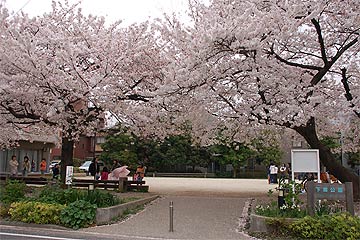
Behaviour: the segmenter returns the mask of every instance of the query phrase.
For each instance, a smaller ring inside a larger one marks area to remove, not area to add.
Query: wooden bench
[[[95,188],[112,189],[118,189],[121,191],[134,191],[134,190],[138,191],[147,192],[150,186],[144,185],[145,181],[140,182],[136,181],[127,180],[127,178],[123,178],[120,180],[105,180],[83,179],[78,179],[74,178],[72,181],[72,187],[84,187],[88,188],[92,185],[95,190]],[[4,182],[8,179],[21,181],[26,184],[39,185],[45,185],[54,181],[50,178],[40,177],[26,177],[18,176],[0,175],[0,181],[4,181]],[[122,185],[119,184],[122,183]]]
[[[134,191],[134,190],[142,192],[148,192],[149,188],[149,186],[148,185],[144,185],[145,183],[145,181],[138,181],[128,180],[124,182],[125,186],[124,189],[126,189],[128,191]]]
[[[94,188],[115,189],[119,189],[119,180],[103,180],[85,179],[73,179],[72,182],[72,186],[77,187],[88,187],[92,185]]]
[[[1,181],[5,181],[8,179],[12,180],[16,180],[24,182],[25,184],[40,185],[45,185],[47,184],[52,180],[44,177],[31,177],[15,176],[11,176],[1,175],[0,178]]]
[[[144,185],[145,181],[138,182],[136,181],[127,180],[127,178],[123,178],[119,180],[105,180],[83,179],[73,179],[72,182],[72,186],[77,187],[85,187],[89,188],[91,185],[95,190],[95,188],[112,189],[118,189],[121,191],[131,191],[135,190],[140,191],[148,191],[149,187],[149,186]]]

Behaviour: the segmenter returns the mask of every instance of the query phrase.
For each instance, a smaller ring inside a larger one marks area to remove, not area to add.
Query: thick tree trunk
[[[325,166],[328,171],[336,177],[342,182],[353,182],[353,187],[354,199],[358,201],[360,200],[360,178],[350,171],[341,165],[335,158],[328,147],[322,144],[317,135],[316,130],[315,123],[315,119],[311,118],[305,126],[296,127],[292,128],[303,137],[304,137],[308,144],[314,149],[319,149],[319,154],[321,163]]]
[[[74,141],[69,139],[65,137],[66,138],[62,138],[61,160],[61,175],[60,173],[62,183],[65,184],[66,166],[72,166],[73,164],[73,157]]]

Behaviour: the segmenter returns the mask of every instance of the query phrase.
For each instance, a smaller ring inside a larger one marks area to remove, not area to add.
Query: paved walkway
[[[220,179],[188,178],[145,178],[146,182],[150,187],[150,193],[159,194],[163,196],[149,205],[142,211],[123,222],[110,225],[98,226],[81,230],[81,231],[115,235],[137,239],[215,239],[219,240],[224,239],[255,239],[246,235],[242,230],[247,209],[246,205],[251,197],[261,196],[265,196],[268,190],[275,187],[274,185],[268,185],[266,180],[242,179]],[[174,232],[169,232],[169,204],[172,200],[174,204]]]
[[[166,196],[154,201],[138,214],[123,222],[110,225],[98,226],[92,228],[84,229],[82,231],[124,236],[129,236],[129,239],[210,239],[252,239],[241,232],[243,208],[247,199],[241,198],[200,197],[186,196]],[[169,232],[169,202],[173,200],[174,208],[174,232]]]

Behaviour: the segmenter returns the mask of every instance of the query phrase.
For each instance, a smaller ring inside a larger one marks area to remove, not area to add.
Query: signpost
[[[307,200],[307,204],[309,215],[314,215],[315,203],[316,200],[320,200],[324,199],[331,200],[341,200],[346,202],[346,207],[347,211],[354,215],[353,191],[352,182],[346,182],[345,184],[333,183],[316,183],[311,180],[308,184]]]
[[[352,182],[346,182],[345,184],[333,183],[321,183],[320,178],[320,168],[319,149],[292,149],[291,152],[292,176],[292,180],[295,181],[295,172],[310,173],[317,173],[317,182],[311,181],[307,182],[308,189],[307,190],[307,206],[309,214],[313,216],[315,212],[315,204],[316,200],[321,200],[325,199],[330,200],[341,200],[346,202],[346,209],[354,216],[353,189]]]
[[[66,173],[65,184],[69,186],[70,185],[72,184],[73,170],[73,166],[66,166]]]
[[[292,149],[291,152],[291,161],[292,177],[292,181],[296,180],[295,179],[295,172],[308,173],[317,173],[317,178],[319,183],[320,181],[320,169],[319,150],[317,149]]]

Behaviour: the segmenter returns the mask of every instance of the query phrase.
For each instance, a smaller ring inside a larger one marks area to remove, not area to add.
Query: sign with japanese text
[[[65,183],[66,185],[70,185],[72,184],[73,170],[73,166],[67,166],[66,169],[66,174]]]
[[[314,215],[315,210],[315,203],[317,200],[321,200],[325,199],[330,200],[338,200],[346,202],[346,207],[347,211],[354,215],[354,211],[353,192],[352,182],[346,182],[345,184],[333,183],[318,183],[311,181],[307,183],[308,188],[307,197],[307,201],[308,211],[310,215]]]

